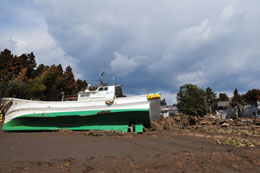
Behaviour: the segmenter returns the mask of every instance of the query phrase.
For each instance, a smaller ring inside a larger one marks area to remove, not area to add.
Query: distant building
[[[176,105],[172,106],[162,106],[161,108],[162,116],[164,117],[168,117],[172,116],[179,115],[179,113],[178,109]]]
[[[224,119],[228,117],[229,117],[229,116],[231,113],[231,109],[232,109],[230,105],[230,101],[219,101],[217,104],[218,110],[217,108],[216,114],[220,116],[220,117]]]
[[[222,110],[220,109],[224,110],[222,109],[227,109],[231,108],[230,103],[230,101],[220,101],[217,103],[218,109]]]
[[[220,101],[217,103],[218,109],[216,112],[221,118],[234,118],[238,117],[245,118],[255,118],[256,116],[256,106],[252,104],[248,104],[243,106],[241,105],[237,106],[239,107],[233,107],[233,109],[230,105],[230,101]],[[258,106],[258,115],[257,115],[260,119],[260,106]]]

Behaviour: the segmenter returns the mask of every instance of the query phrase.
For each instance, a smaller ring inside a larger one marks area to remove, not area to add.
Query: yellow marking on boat
[[[148,94],[147,97],[148,100],[160,98],[160,94],[156,93],[157,94]]]

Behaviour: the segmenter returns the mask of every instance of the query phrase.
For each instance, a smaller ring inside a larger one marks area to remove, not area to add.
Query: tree
[[[166,102],[165,98],[161,100],[160,101],[160,105],[163,106],[167,106],[167,102]]]
[[[27,71],[26,76],[29,80],[29,78],[34,78],[36,76],[35,71],[35,67],[37,66],[33,52],[29,53],[31,54],[25,54],[25,53],[18,57],[14,57],[17,59],[13,62],[16,64],[16,67],[18,71],[18,73],[24,68],[26,68]]]
[[[246,94],[245,93],[245,97],[248,103],[249,102],[251,104],[255,105],[256,107],[256,117],[258,114],[258,102],[260,102],[260,90],[258,89],[251,89],[253,90],[248,90]]]
[[[65,78],[62,66],[60,63],[59,65],[54,67],[54,68],[56,75],[56,84],[57,88],[60,93],[65,91],[64,90],[64,89],[67,84],[65,80]]]
[[[9,78],[7,79],[11,80],[13,79],[23,71],[23,80],[27,80],[27,79],[35,77],[35,72],[34,68],[36,67],[36,63],[34,54],[33,53],[27,54],[22,54],[22,55],[17,57],[12,55],[10,50],[6,49],[0,53],[0,79]]]
[[[73,72],[72,73],[72,68],[69,66],[67,66],[65,71],[64,74],[64,79],[66,84],[64,90],[66,95],[71,95],[76,94],[76,85]]]
[[[217,107],[217,102],[216,95],[210,87],[209,87],[207,88],[206,89],[206,100],[208,105],[208,109],[209,113],[213,113],[211,112],[216,111]]]
[[[236,118],[239,116],[241,116],[241,112],[243,111],[243,107],[244,103],[240,94],[239,93],[237,88],[235,88],[234,91],[232,99],[231,98],[230,106],[236,109]]]
[[[229,101],[229,98],[226,93],[219,93],[219,95],[218,100],[221,101]]]
[[[40,76],[43,72],[49,68],[49,66],[45,66],[44,64],[41,64],[36,68],[35,73],[38,75],[36,76]]]
[[[235,88],[233,94],[233,96],[231,100],[231,106],[235,106],[239,103],[241,102],[241,96],[238,91],[237,88]]]
[[[61,100],[61,93],[63,90],[63,88],[61,87],[59,87],[64,80],[63,79],[62,73],[61,73],[59,68],[58,68],[54,65],[53,65],[50,67],[42,73],[41,77],[40,77],[42,82],[46,87],[45,91],[44,89],[44,94],[46,98],[46,100],[50,100],[53,101],[57,100]]]
[[[10,50],[7,49],[3,50],[0,54],[0,81],[5,80],[3,79],[7,79],[8,75],[10,72],[10,62],[12,61],[13,57],[13,55],[12,55]]]
[[[79,79],[75,83],[74,75],[70,66],[68,66],[64,72],[62,67],[60,64],[58,65],[45,66],[44,64],[40,64],[37,68],[35,57],[33,53],[25,53],[19,56],[13,55],[10,50],[6,49],[0,52],[0,98],[5,97],[14,97],[26,99],[47,100],[60,100],[62,92],[68,95],[73,95],[87,87],[87,82]]]
[[[5,91],[7,96],[9,97],[18,98],[26,98],[26,95],[24,91],[26,90],[26,84],[23,82],[17,80],[13,80],[8,82],[8,87],[6,91]]]
[[[82,91],[86,89],[88,85],[87,81],[85,80],[83,81],[79,79],[77,79],[76,84],[77,93],[80,91]]]
[[[7,89],[8,91],[9,85],[8,79],[2,79],[4,80],[0,80],[0,98],[9,97],[7,91],[6,93]]]
[[[207,112],[207,107],[206,94],[204,90],[200,88],[196,85],[188,84],[181,86],[179,91],[177,95],[177,106],[180,111],[181,112],[185,114],[196,116],[204,116]]]
[[[45,86],[40,78],[41,77],[37,77],[33,79],[29,79],[28,84],[28,85],[25,91],[27,99],[40,100],[44,100],[46,99],[46,95],[45,97],[44,93],[46,89],[46,86]]]

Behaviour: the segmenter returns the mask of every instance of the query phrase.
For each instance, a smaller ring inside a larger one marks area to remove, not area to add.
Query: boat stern
[[[158,93],[154,93],[156,94],[148,94],[147,97],[148,102],[149,100],[150,105],[150,109],[149,109],[150,111],[149,112],[151,121],[155,120],[159,120],[161,115],[160,97],[160,94]]]

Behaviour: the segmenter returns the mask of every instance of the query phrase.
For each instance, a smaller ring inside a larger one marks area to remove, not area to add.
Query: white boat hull
[[[8,100],[12,99],[12,104],[5,113],[5,119],[3,129],[6,130],[33,130],[37,129],[42,130],[54,130],[62,128],[75,129],[82,130],[91,128],[88,122],[91,122],[91,126],[102,123],[107,125],[111,124],[117,124],[131,123],[130,121],[142,123],[147,127],[151,127],[151,121],[159,119],[160,113],[160,99],[147,100],[147,95],[140,95],[142,96],[137,96],[114,98],[108,105],[105,99],[94,99],[82,101],[35,101],[9,98],[4,100]],[[75,117],[69,121],[79,122],[78,125],[71,122],[67,122],[70,117]],[[41,124],[41,122],[36,122],[36,117],[38,121],[46,122],[48,124]],[[52,123],[55,121],[55,125],[47,125]],[[62,125],[57,121],[61,121],[64,124]],[[30,124],[29,120],[34,122]],[[66,118],[66,122],[62,120]],[[84,121],[85,123],[80,123]]]

